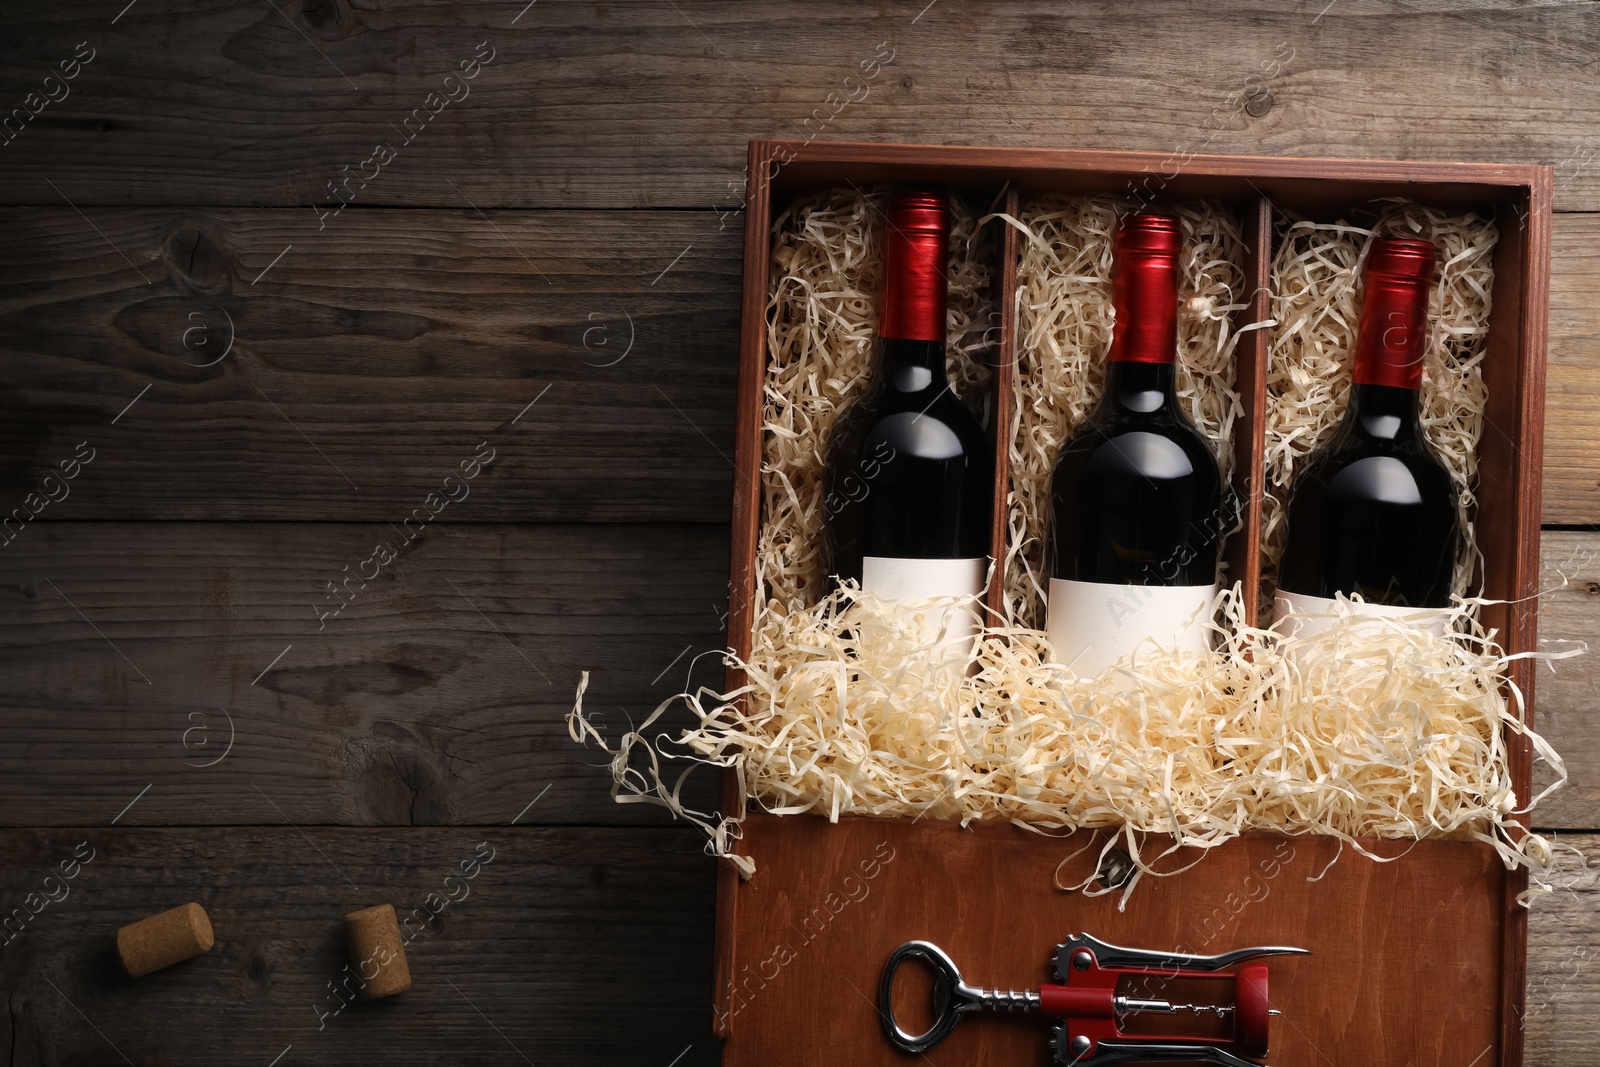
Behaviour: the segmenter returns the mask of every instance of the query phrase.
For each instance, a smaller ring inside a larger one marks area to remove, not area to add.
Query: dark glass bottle
[[[1103,399],[1061,450],[1052,482],[1052,569],[1049,628],[1056,657],[1086,673],[1098,672],[1151,637],[1168,646],[1202,647],[1216,582],[1220,542],[1228,527],[1218,466],[1212,451],[1180,407],[1175,391],[1180,225],[1176,218],[1142,213],[1125,217],[1117,232],[1113,299],[1116,315]],[[1182,592],[1128,592],[1130,586]]]
[[[1449,605],[1453,566],[1460,540],[1457,491],[1439,457],[1424,438],[1418,417],[1418,395],[1427,340],[1426,311],[1436,252],[1429,241],[1404,238],[1378,238],[1368,252],[1349,407],[1335,435],[1292,484],[1279,586],[1284,593],[1329,599],[1339,594],[1360,594],[1369,604],[1414,608],[1437,608]]]
[[[1179,406],[1175,392],[1178,220],[1159,216],[1130,216],[1118,230],[1114,299],[1117,320],[1107,366],[1106,392],[1095,410],[1061,450],[1052,481],[1054,577],[1084,582],[1166,586],[1214,584],[1223,525],[1220,476],[1213,453]]]
[[[839,578],[854,578],[885,597],[964,596],[981,591],[988,560],[993,492],[993,448],[975,417],[951,390],[946,371],[946,332],[948,209],[943,193],[911,192],[893,195],[886,211],[883,291],[880,310],[879,365],[868,394],[840,416],[829,449],[825,519],[829,529],[830,570]]]

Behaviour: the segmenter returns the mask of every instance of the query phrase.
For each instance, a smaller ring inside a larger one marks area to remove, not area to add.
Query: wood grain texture
[[[1600,828],[1600,723],[1593,713],[1596,689],[1600,681],[1600,534],[1566,531],[1544,531],[1543,542],[1539,629],[1541,650],[1553,653],[1587,647],[1585,655],[1538,668],[1537,727],[1563,757],[1569,778],[1566,786],[1543,801],[1533,812],[1533,825],[1546,829],[1589,830]],[[1548,768],[1536,763],[1534,789],[1541,790],[1554,780]]]
[[[1257,626],[1260,607],[1261,529],[1265,484],[1263,473],[1265,439],[1261,432],[1267,403],[1268,331],[1256,329],[1246,335],[1235,351],[1236,389],[1242,405],[1234,427],[1234,468],[1232,492],[1236,495],[1243,528],[1225,541],[1227,575],[1240,578],[1245,625]],[[1272,225],[1272,206],[1264,196],[1248,208],[1243,220],[1245,270],[1251,290],[1249,306],[1240,317],[1240,325],[1269,319]]]
[[[438,4],[196,5],[146,0],[113,25],[103,12],[49,7],[16,13],[11,26],[22,59],[0,77],[0,98],[15,106],[85,38],[98,50],[60,103],[47,105],[0,155],[0,188],[12,203],[155,203],[304,205],[333,199],[327,188],[387,139],[399,154],[360,194],[364,203],[458,205],[465,193],[482,206],[707,207],[737,202],[747,138],[779,136],[1385,158],[1515,160],[1564,165],[1558,203],[1563,209],[1600,209],[1600,172],[1590,165],[1600,31],[1583,5],[1339,3],[1229,5],[1008,4],[913,0],[869,9],[837,1],[787,9],[716,2],[576,4]],[[407,145],[399,128],[482,42],[495,51],[462,100],[442,107]],[[884,41],[895,60],[865,80],[862,65]]]
[[[778,869],[763,886],[719,880],[717,1026],[735,1063],[767,1063],[780,1053],[807,1062],[831,1062],[840,1047],[864,1048],[880,1022],[826,981],[828,971],[852,972],[869,988],[860,953],[886,955],[905,926],[951,925],[956,887],[973,884],[992,912],[1018,916],[979,945],[986,961],[1042,939],[1063,919],[1043,883],[1040,855],[1017,830],[966,835],[908,822],[845,825],[751,816],[742,839],[747,855]],[[1481,494],[1499,505],[1479,510],[1478,533],[1483,549],[1484,620],[1509,653],[1506,684],[1532,700],[1538,575],[1553,171],[1534,166],[1199,155],[1162,193],[1248,201],[1262,221],[1271,198],[1322,214],[1392,194],[1514,215],[1501,225],[1484,371],[1488,396],[1480,458]],[[1353,916],[1343,928],[1306,928],[1300,942],[1371,980],[1345,999],[1349,1014],[1330,1014],[1308,993],[1306,1023],[1277,1058],[1310,1063],[1327,1043],[1361,1060],[1449,1061],[1492,1054],[1499,1067],[1523,1067],[1527,935],[1523,872],[1500,870],[1485,843],[1464,847],[1421,841],[1402,863],[1375,866],[1383,875],[1279,894],[1268,921],[1295,914],[1302,929],[1326,910]],[[768,241],[765,202],[818,186],[927,180],[962,188],[1015,183],[1034,189],[1081,191],[1119,187],[1127,177],[1158,166],[1153,156],[1113,152],[1019,148],[753,142],[751,216],[747,221],[744,328],[740,352],[740,412],[758,400],[766,351],[751,329],[752,299],[768,289],[766,264],[753,253]],[[767,998],[740,1030],[735,1024],[742,996],[776,983],[793,956],[788,933],[810,913],[825,922],[841,908],[795,909],[794,890],[805,879],[849,886],[866,836],[882,834],[910,855],[908,874],[888,879],[882,908],[898,923],[865,927],[855,911],[842,947],[789,973],[790,995]],[[1202,910],[1255,870],[1260,850],[1290,846],[1285,839],[1262,836],[1216,850],[1213,864],[1177,880],[1184,890],[1164,907],[1116,913],[1110,938],[1127,943],[1170,945],[1196,897]],[[1531,794],[1531,750],[1526,736],[1512,733],[1506,742],[1508,775],[1518,795]],[[1029,1051],[997,1028],[991,1037],[958,1041],[967,1057],[1016,1059]],[[1457,979],[1442,998],[1397,967],[1420,956]],[[809,1038],[795,1039],[790,1002],[800,990],[817,1024]],[[1318,864],[1342,853],[1342,843],[1325,839],[1303,842]],[[1268,260],[1269,229],[1251,226],[1256,271]],[[1397,928],[1423,943],[1395,959],[1391,936]],[[1458,915],[1458,927],[1421,937],[1441,912]],[[747,451],[760,445],[741,417],[738,444]],[[1243,579],[1253,602],[1255,560],[1250,559]],[[786,166],[782,179],[761,161],[768,156]],[[1245,442],[1245,482],[1255,480]],[[1015,876],[1014,894],[1000,887]],[[736,564],[735,583],[749,574]]]
[[[0,903],[13,923],[0,947],[0,985],[8,1008],[0,1018],[0,1064],[11,1067],[69,1064],[268,1064],[292,1046],[278,1063],[489,1064],[716,1064],[716,1043],[706,1033],[712,867],[694,834],[683,830],[494,828],[389,830],[244,828],[212,831],[104,828],[0,831]],[[344,914],[381,901],[393,904],[401,919],[414,986],[398,997],[336,1009],[354,990],[343,931]],[[136,981],[119,972],[111,945],[117,927],[191,899],[207,908],[218,942],[209,953]],[[85,841],[75,878],[62,879],[59,866]],[[329,987],[349,981],[340,999]]]
[[[726,521],[731,468],[729,423],[739,288],[738,237],[706,213],[608,213],[349,210],[320,233],[310,211],[98,210],[92,223],[68,208],[0,210],[0,512],[11,513],[85,440],[97,456],[42,518],[356,519],[401,521],[487,440],[499,455],[471,498],[440,512],[450,520]]]
[[[1094,899],[1054,889],[1056,866],[1084,841],[1054,841],[999,825],[973,828],[854,819],[829,827],[822,819],[763,817],[746,841],[759,866],[739,913],[741,958],[735,971],[726,1065],[831,1063],[838,1047],[854,1048],[853,1063],[902,1063],[881,1037],[874,1009],[876,981],[889,951],[904,940],[923,937],[946,948],[973,984],[1025,989],[1044,978],[1049,949],[1067,933],[1087,929],[1112,942],[1130,943],[1129,931],[1161,930],[1158,944],[1211,953],[1251,944],[1297,944],[1315,949],[1313,957],[1272,962],[1273,1003],[1286,1013],[1273,1027],[1272,1064],[1301,1067],[1324,1063],[1496,1063],[1497,1019],[1464,1005],[1496,1001],[1499,948],[1497,897],[1472,884],[1503,875],[1494,857],[1467,843],[1423,843],[1398,862],[1378,865],[1348,854],[1329,868],[1338,846],[1332,840],[1255,838],[1227,845],[1181,876],[1139,884],[1123,911],[1115,894]],[[1560,892],[1536,901],[1532,1005],[1544,1004],[1528,1033],[1528,1065],[1579,1064],[1594,1035],[1575,1035],[1577,1013],[1600,997],[1598,972],[1571,969],[1595,956],[1594,878],[1568,863]],[[971,1018],[932,1057],[935,1062],[1048,1063],[1037,1016]],[[1407,997],[1390,999],[1356,976],[1381,971],[1404,980]],[[1065,871],[1069,883],[1087,872],[1091,861],[1081,855]],[[1593,858],[1600,841],[1585,835],[1574,842]],[[1561,928],[1582,913],[1575,929]]]
[[[10,513],[85,439],[98,453],[65,500],[45,506],[40,518],[381,519],[404,517],[484,440],[505,444],[495,487],[440,513],[441,520],[726,521],[730,498],[741,244],[708,213],[495,213],[492,224],[469,212],[350,211],[320,236],[313,217],[278,211],[100,210],[93,221],[153,282],[149,285],[76,213],[63,208],[0,211],[0,513]],[[1600,310],[1590,295],[1600,282],[1600,213],[1555,216],[1544,497],[1545,522],[1600,523],[1600,447],[1587,430],[1600,416]],[[207,369],[227,330],[225,314],[235,323],[236,349]],[[250,281],[291,243],[294,247],[254,286]],[[551,390],[513,426],[507,424],[548,386]]]
[[[535,1063],[667,1062],[689,1044],[683,1064],[717,1063],[706,1029],[709,971],[709,865],[687,831],[483,827],[470,830],[222,829],[203,834],[155,829],[4,830],[0,901],[6,911],[27,905],[28,892],[60,895],[44,878],[89,840],[95,858],[67,883],[68,894],[31,918],[0,948],[0,984],[9,1010],[0,1018],[0,1065],[120,1062],[112,1043],[138,1063],[268,1062],[291,1043],[296,1048],[284,1062],[522,1062],[474,1006]],[[1530,946],[1529,1067],[1579,1067],[1600,1051],[1590,1022],[1600,1007],[1596,878],[1568,861],[1563,891],[1535,902]],[[353,906],[387,899],[405,917],[485,840],[495,851],[468,896],[445,907],[408,948],[415,988],[387,1004],[358,1005],[326,1020],[319,1031],[320,1012],[333,1006],[327,987],[345,964],[339,920]],[[116,926],[190,898],[202,902],[216,924],[218,946],[205,956],[138,982],[117,975],[109,941]],[[1600,837],[1572,839],[1591,864],[1600,862]],[[321,848],[356,885],[352,888],[315,851]],[[626,1026],[617,1025],[615,1003],[629,1005]]]
[[[1503,669],[1507,685],[1524,695],[1523,717],[1534,727],[1535,665],[1523,656],[1537,650],[1536,596],[1539,575],[1545,382],[1546,378],[1552,172],[1541,167],[1526,187],[1526,200],[1498,218],[1499,239],[1494,251],[1493,312],[1484,345],[1483,384],[1487,396],[1477,454],[1476,494],[1486,504],[1475,511],[1476,538],[1480,548],[1479,582],[1488,602],[1481,608],[1481,622],[1513,657]],[[1523,1067],[1521,1022],[1525,1014],[1527,913],[1519,903],[1528,886],[1524,871],[1512,870],[1500,881],[1501,960],[1498,1011],[1499,1062],[1504,1067]],[[1533,752],[1527,735],[1504,730],[1507,776],[1517,796],[1531,796]],[[1514,809],[1508,817],[1522,829],[1528,827],[1528,812]]]
[[[999,563],[993,567],[984,604],[995,620],[1005,619],[1005,571],[1011,474],[1010,436],[1018,401],[1015,381],[1018,358],[1016,330],[1018,313],[1017,300],[1007,295],[1017,293],[1017,269],[1020,259],[1019,233],[1014,226],[1003,226],[998,244],[999,264],[994,291],[999,314],[997,343],[989,358],[994,368],[992,383],[993,413],[990,429],[993,461],[993,489],[990,502],[989,559]],[[1020,218],[1020,194],[1014,187],[1007,190],[999,208],[1012,218]]]
[[[0,554],[0,823],[12,826],[105,826],[147,785],[150,789],[118,825],[325,824],[402,826],[506,823],[538,797],[525,823],[657,824],[653,809],[613,804],[605,755],[573,744],[564,725],[582,671],[592,671],[584,705],[612,737],[687,685],[720,683],[722,633],[727,547],[726,532],[711,526],[543,526],[458,524],[431,528],[368,583],[341,584],[391,531],[387,526],[329,524],[53,523],[28,530]],[[690,783],[688,798],[710,805],[716,784],[709,770]],[[339,615],[318,619],[338,602],[325,589],[336,581],[352,601]],[[664,726],[689,721],[678,711]]]
[[[711,1063],[711,873],[695,838],[653,810],[612,805],[598,755],[572,747],[561,724],[579,668],[596,668],[586,702],[613,723],[654,706],[691,654],[723,641],[739,281],[739,206],[748,138],[773,137],[1552,163],[1559,210],[1600,212],[1598,24],[1586,4],[1340,2],[1333,4],[908,3],[779,7],[715,2],[416,4],[353,0],[248,5],[117,0],[112,6],[20,8],[8,14],[0,109],[15,108],[84,39],[97,56],[0,154],[0,320],[0,516],[18,506],[85,439],[97,458],[0,558],[0,822],[57,828],[0,830],[0,906],[16,908],[80,839],[106,844],[72,889],[0,949],[0,1065],[273,1062],[408,1063]],[[1600,524],[1600,326],[1594,306],[1600,214],[1555,218],[1545,521]],[[1566,884],[1532,912],[1526,1013],[1528,1067],[1586,1067],[1600,1059],[1600,938],[1595,879],[1569,862]],[[500,856],[415,946],[413,991],[317,1023],[342,959],[340,917],[363,903],[415,908],[479,839]],[[1533,817],[1599,863],[1600,800],[1592,657],[1539,669],[1538,725],[1566,756],[1573,781]],[[311,604],[486,439],[498,458],[401,559],[320,633]],[[111,930],[188,898],[204,901],[220,929],[213,954],[136,983],[108,969]],[[1599,638],[1600,535],[1546,531],[1543,570],[1578,579],[1541,602],[1543,647]],[[496,50],[464,101],[446,106],[409,144],[399,129],[482,40]],[[343,187],[380,139],[401,147],[378,179]],[[858,101],[837,105],[880,44],[896,50]],[[237,747],[203,769],[221,735],[220,708],[236,716]],[[648,523],[626,529],[473,526],[543,521]],[[214,368],[195,366],[217,351],[229,315],[237,347]],[[165,520],[259,520],[233,528]],[[1458,980],[1426,970],[1423,991]]]
[[[32,916],[0,951],[0,1065],[119,1063],[113,1043],[137,1063],[267,1062],[292,1043],[286,1063],[373,1061],[400,1064],[522,1061],[475,1009],[479,1009],[534,1063],[667,1062],[686,1047],[683,1064],[717,1063],[709,1034],[710,868],[687,830],[476,828],[399,830],[228,828],[197,834],[194,830],[92,828],[0,831],[0,907],[27,907],[27,893],[62,896],[45,878],[89,840],[95,857],[67,884],[68,895]],[[1564,890],[1535,902],[1530,946],[1529,1067],[1577,1067],[1592,1062],[1600,1047],[1590,1022],[1600,1008],[1600,940],[1595,877],[1567,862]],[[445,876],[489,840],[495,857],[470,884],[471,895],[445,907],[406,949],[417,984],[400,999],[341,1011],[319,1030],[320,1013],[334,1006],[327,988],[346,964],[340,927],[343,912],[381,899],[394,903],[403,917],[443,890]],[[209,954],[139,982],[118,975],[109,945],[116,926],[192,898],[209,909],[218,946]],[[1600,863],[1600,836],[1572,839],[1591,864]],[[351,889],[317,852],[320,849],[356,884]],[[626,1025],[619,1025],[615,1003],[628,1005]]]
[[[1544,522],[1565,524],[1600,523],[1600,438],[1593,430],[1600,421],[1600,303],[1594,296],[1600,285],[1600,215],[1556,215],[1553,228],[1544,473]]]
[[[1576,834],[1565,841],[1575,851],[1563,853],[1556,892],[1535,900],[1530,913],[1525,1038],[1527,1067],[1580,1067],[1600,1061],[1600,1030],[1593,1025],[1600,1012],[1600,882],[1595,869],[1600,858],[1600,836]]]
[[[734,655],[724,670],[724,692],[735,692],[744,685],[745,674],[736,662],[750,657],[757,596],[755,559],[759,538],[761,499],[759,473],[761,461],[762,385],[765,376],[750,374],[748,361],[736,356],[740,371],[735,399],[734,422],[735,473],[733,481],[728,594],[728,645]],[[743,278],[760,279],[756,284],[742,285],[739,354],[761,347],[761,311],[768,288],[766,278],[770,260],[767,253],[771,211],[768,183],[753,183],[745,218]],[[717,908],[714,965],[715,989],[724,989],[730,984],[735,928],[731,908]],[[722,812],[742,811],[744,804],[738,773],[732,768],[722,770],[719,798]],[[739,875],[731,863],[721,863],[717,874],[717,898],[728,901],[737,890]],[[753,141],[748,145],[748,171],[754,175],[767,169],[766,144]],[[712,1029],[717,1037],[727,1037],[725,1012],[718,1010]]]

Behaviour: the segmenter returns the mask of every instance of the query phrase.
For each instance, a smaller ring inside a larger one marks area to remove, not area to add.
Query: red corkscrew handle
[[[1040,990],[1040,1009],[1044,1014],[1075,1018],[1113,1018],[1115,1014],[1114,997],[1114,987],[1072,987],[1044,983]]]
[[[1258,1058],[1264,1056],[1268,1050],[1270,1001],[1268,993],[1268,966],[1262,962],[1243,966],[1235,976],[1235,1042],[1239,1053],[1245,1057]]]
[[[1038,1004],[1042,1013],[1066,1019],[1067,1033],[1077,1040],[1089,1040],[1091,1049],[1103,1041],[1126,1045],[1165,1045],[1180,1043],[1201,1048],[1208,1046],[1225,1049],[1237,1056],[1258,1059],[1266,1055],[1269,1041],[1270,1000],[1268,989],[1268,966],[1264,963],[1251,963],[1234,972],[1233,1032],[1230,1036],[1204,1036],[1172,1030],[1129,1033],[1123,1029],[1124,1016],[1120,1014],[1116,991],[1118,979],[1126,975],[1159,973],[1162,978],[1203,979],[1220,977],[1213,972],[1181,970],[1155,972],[1098,967],[1092,963],[1082,976],[1083,985],[1041,985]],[[1137,1001],[1122,1006],[1122,1012],[1151,1010]]]

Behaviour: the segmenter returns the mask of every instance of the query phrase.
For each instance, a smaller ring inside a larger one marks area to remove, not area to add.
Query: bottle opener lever
[[[1310,954],[1302,948],[1269,946],[1246,948],[1211,956],[1128,948],[1105,943],[1085,933],[1071,936],[1055,950],[1055,984],[1043,983],[1038,992],[981,989],[968,985],[950,957],[939,946],[918,939],[899,946],[888,958],[879,986],[879,1011],[889,1042],[905,1053],[923,1053],[947,1037],[964,1015],[978,1011],[1035,1011],[1058,1017],[1053,1042],[1056,1063],[1076,1067],[1168,1062],[1201,1062],[1227,1067],[1263,1067],[1258,1060],[1267,1053],[1269,1017],[1280,1013],[1269,1007],[1267,964],[1245,962],[1272,955]],[[907,1033],[894,1018],[892,985],[901,962],[912,958],[925,962],[934,971],[934,1024],[923,1034]],[[1197,1004],[1138,997],[1117,990],[1119,979],[1132,975],[1158,980],[1232,977],[1234,990],[1233,1004]],[[1212,1014],[1231,1023],[1231,1034],[1222,1037],[1169,1033],[1128,1032],[1123,1026],[1135,1014]]]

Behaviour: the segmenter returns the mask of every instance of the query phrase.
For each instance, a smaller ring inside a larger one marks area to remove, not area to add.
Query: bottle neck
[[[1113,282],[1113,303],[1115,314],[1112,342],[1106,359],[1112,364],[1140,363],[1172,366],[1177,346],[1177,316],[1178,266],[1176,254],[1168,250],[1126,249],[1120,253]]]
[[[1126,361],[1109,361],[1107,367],[1105,403],[1129,411],[1144,414],[1175,406],[1176,402],[1174,365],[1170,357],[1166,362]]]
[[[1420,435],[1418,410],[1419,402],[1419,389],[1399,386],[1357,382],[1352,387],[1346,421],[1369,438],[1401,444],[1416,440]]]
[[[1375,385],[1414,391],[1419,388],[1427,342],[1427,313],[1431,260],[1427,269],[1411,275],[1388,271],[1368,271],[1355,344],[1353,382],[1357,385]]]
[[[946,205],[942,196],[919,194],[895,198],[886,215],[883,254],[884,279],[879,324],[880,338],[942,343],[946,337],[948,233],[949,227]]]
[[[887,389],[904,394],[920,394],[930,390],[941,391],[947,388],[946,349],[948,222],[946,203],[940,194],[911,194],[895,197],[886,214],[883,267],[884,279],[879,325],[882,378]]]
[[[884,337],[880,341],[880,356],[883,380],[888,388],[899,393],[919,393],[930,389],[941,391],[948,387],[945,342]]]

